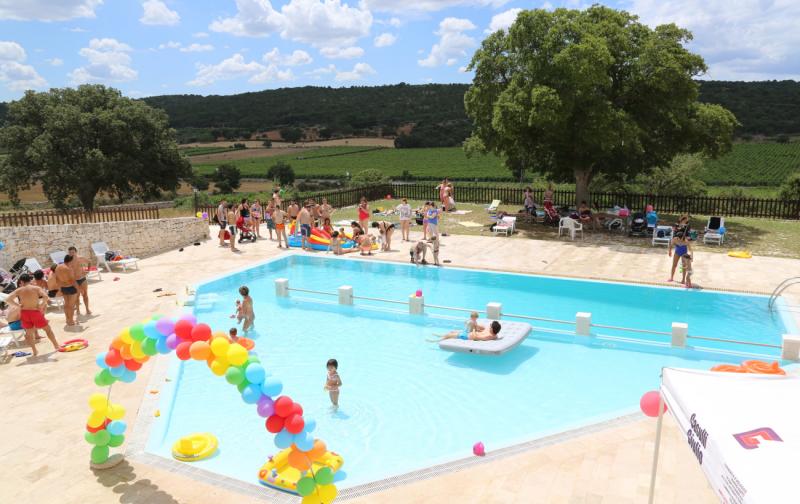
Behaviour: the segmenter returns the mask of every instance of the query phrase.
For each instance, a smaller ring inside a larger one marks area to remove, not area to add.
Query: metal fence
[[[106,207],[96,209],[92,211],[86,211],[82,209],[71,209],[63,211],[54,210],[27,212],[20,212],[0,213],[0,227],[52,225],[91,223],[159,219],[159,208],[153,205],[143,206]]]

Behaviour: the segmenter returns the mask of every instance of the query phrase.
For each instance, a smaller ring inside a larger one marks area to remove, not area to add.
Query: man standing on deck
[[[297,216],[297,224],[299,225],[301,236],[301,244],[303,250],[311,250],[311,248],[307,247],[307,243],[311,236],[311,230],[312,218],[309,209],[309,202],[306,201]]]
[[[77,298],[79,294],[79,288],[71,264],[73,257],[69,255],[64,257],[64,262],[56,267],[54,272],[64,299],[64,311],[68,327],[77,325],[74,317]]]
[[[80,314],[80,297],[82,296],[86,310],[86,315],[92,315],[89,307],[88,284],[84,267],[89,267],[89,260],[78,255],[76,247],[72,246],[68,250],[68,255],[72,257],[72,261],[69,263],[75,277],[79,290],[79,295],[76,299],[76,311],[79,316]]]
[[[8,296],[6,302],[18,304],[20,308],[20,318],[22,327],[25,331],[25,337],[35,358],[38,354],[35,344],[37,329],[43,329],[53,345],[55,350],[59,350],[59,344],[44,315],[48,297],[46,292],[41,288],[31,284],[32,277],[27,273],[20,276],[19,281],[20,286]]]
[[[227,225],[226,204],[226,200],[222,199],[216,211],[217,221],[219,225],[220,229],[219,234],[219,244],[222,248],[225,246],[224,242],[226,229]]]

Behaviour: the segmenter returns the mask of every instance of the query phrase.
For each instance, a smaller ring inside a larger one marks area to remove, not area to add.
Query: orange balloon
[[[125,343],[118,337],[117,337],[112,340],[111,347],[115,349],[120,350]]]
[[[207,360],[211,352],[209,344],[205,341],[196,341],[191,344],[190,349],[190,353],[191,357],[195,360]]]
[[[288,458],[288,462],[290,466],[300,471],[305,471],[311,468],[311,461],[307,454],[302,452],[293,450],[289,453]]]
[[[133,357],[130,351],[130,346],[126,344],[122,346],[119,350],[120,355],[122,356],[124,360],[129,360],[133,359]]]
[[[305,454],[313,461],[315,461],[322,457],[327,451],[327,447],[324,441],[319,439],[315,439],[314,444],[312,449]]]

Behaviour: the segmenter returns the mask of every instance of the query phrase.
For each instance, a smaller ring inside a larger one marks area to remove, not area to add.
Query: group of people
[[[7,325],[13,330],[24,330],[26,340],[34,357],[39,355],[35,344],[40,338],[38,331],[43,330],[53,345],[55,350],[59,350],[59,344],[46,317],[46,310],[53,305],[52,300],[59,296],[63,298],[63,305],[67,326],[75,326],[79,324],[77,315],[80,315],[80,303],[82,298],[86,314],[90,315],[88,287],[86,272],[89,261],[77,253],[77,248],[70,246],[62,264],[53,264],[48,271],[24,272],[17,280],[17,288],[8,295],[4,302],[5,306],[4,313]]]

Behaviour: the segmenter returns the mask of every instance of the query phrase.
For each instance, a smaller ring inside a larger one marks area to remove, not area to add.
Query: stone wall
[[[206,222],[198,218],[185,217],[153,220],[17,227],[0,227],[0,240],[5,246],[0,252],[0,267],[8,269],[19,259],[35,256],[43,267],[47,267],[51,264],[50,253],[57,250],[66,250],[70,246],[75,246],[81,255],[95,263],[95,256],[91,249],[91,243],[103,241],[112,249],[124,255],[142,258],[185,246],[209,238],[209,228]]]

